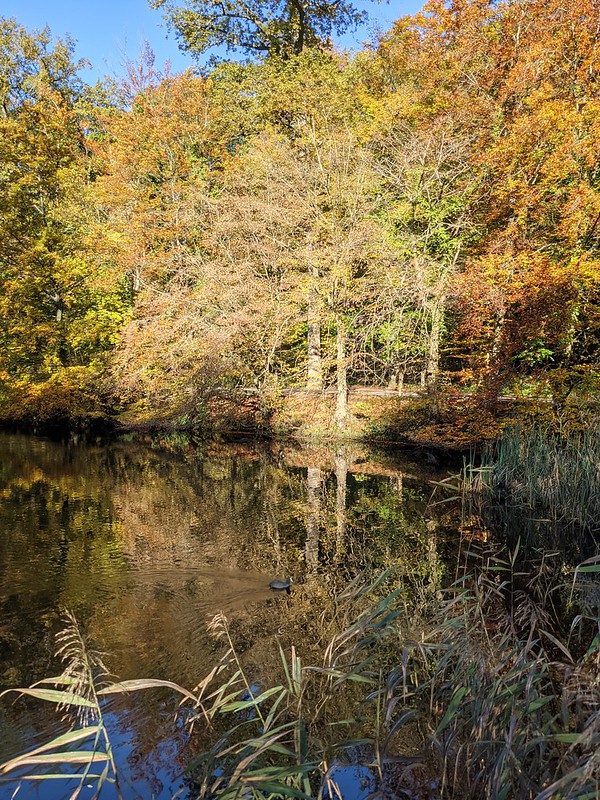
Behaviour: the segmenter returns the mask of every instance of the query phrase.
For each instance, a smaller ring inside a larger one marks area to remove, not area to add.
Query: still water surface
[[[206,624],[218,610],[227,613],[247,662],[260,671],[281,639],[300,642],[307,628],[306,619],[319,613],[319,593],[340,586],[363,569],[382,569],[393,564],[410,564],[412,569],[434,570],[440,550],[441,509],[431,504],[433,469],[395,456],[377,459],[349,446],[316,450],[268,445],[235,444],[200,446],[180,442],[122,441],[93,446],[0,433],[0,689],[26,685],[61,671],[54,657],[55,639],[65,608],[73,612],[86,636],[101,650],[110,673],[122,679],[146,677],[170,679],[192,689],[215,662],[215,645]],[[167,799],[186,783],[178,777],[192,756],[184,729],[173,721],[177,702],[159,690],[114,700],[106,707],[119,766],[128,777],[124,796]],[[6,696],[0,700],[0,762],[30,749],[65,729],[49,704]],[[18,797],[60,798],[68,794],[65,783],[20,791]],[[291,595],[274,595],[267,586],[273,578],[292,576],[295,588]],[[0,786],[0,799],[11,797],[15,785]],[[354,785],[346,799],[368,794]]]

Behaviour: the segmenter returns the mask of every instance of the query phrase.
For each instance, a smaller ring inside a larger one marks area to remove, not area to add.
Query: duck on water
[[[269,588],[274,591],[284,591],[291,594],[291,588],[292,578],[290,577],[284,580],[278,579],[274,580],[269,584]]]

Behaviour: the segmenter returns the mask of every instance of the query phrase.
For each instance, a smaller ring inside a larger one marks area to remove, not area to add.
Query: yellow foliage
[[[25,379],[20,379],[8,382],[4,389],[4,395],[0,404],[0,417],[5,421],[33,426],[55,426],[86,427],[105,418],[106,414],[106,404],[98,387],[98,376],[86,367],[69,367],[56,372],[46,381],[35,383]]]

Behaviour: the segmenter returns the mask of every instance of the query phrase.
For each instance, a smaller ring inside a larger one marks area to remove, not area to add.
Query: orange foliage
[[[481,235],[466,255],[462,273],[453,279],[453,293],[456,339],[449,348],[464,368],[475,369],[480,381],[501,385],[508,373],[539,368],[572,367],[589,356],[589,335],[581,323],[590,320],[589,297],[597,294],[600,283],[600,189],[597,163],[600,150],[600,93],[598,89],[600,33],[596,0],[543,0],[495,2],[491,0],[432,0],[420,14],[399,21],[380,47],[378,58],[389,89],[400,96],[411,85],[413,123],[422,126],[442,114],[452,116],[458,129],[473,137],[469,166],[479,183],[479,192],[472,210]]]

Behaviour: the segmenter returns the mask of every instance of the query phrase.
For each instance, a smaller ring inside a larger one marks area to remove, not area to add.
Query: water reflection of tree
[[[321,520],[321,486],[322,476],[320,467],[308,466],[307,471],[306,533],[305,548],[305,561],[307,573],[314,576],[318,572],[319,562],[319,544]]]
[[[346,535],[347,531],[346,516],[347,483],[348,463],[345,447],[340,447],[335,454],[336,496],[336,540],[335,559],[336,563],[342,559],[345,553],[346,547]]]
[[[431,571],[437,523],[431,511],[427,509],[426,495],[417,482],[405,479],[401,473],[381,479],[349,471],[347,459],[343,451],[337,451],[334,461],[334,468],[323,480],[323,504],[321,542],[321,568],[340,586],[361,571],[373,572],[395,566],[405,575],[411,574],[424,576]]]
[[[6,685],[24,685],[46,674],[61,607],[72,608],[87,632],[107,655],[108,665],[121,677],[164,677],[192,687],[215,660],[215,645],[206,632],[205,619],[225,604],[240,651],[260,682],[277,678],[279,640],[286,647],[295,642],[303,657],[316,659],[334,624],[333,597],[336,589],[362,569],[377,569],[410,557],[411,565],[425,557],[424,499],[417,480],[386,467],[384,476],[364,475],[352,449],[344,445],[333,452],[283,451],[277,447],[232,445],[215,448],[209,457],[189,447],[174,453],[137,443],[116,443],[107,447],[77,447],[10,436],[4,445],[0,484],[0,526],[11,534],[0,537],[0,671]],[[138,710],[129,745],[138,753],[154,753],[160,735]],[[290,574],[297,579],[292,596],[272,596],[266,588],[269,578]],[[128,721],[128,711],[119,709],[121,723]]]

